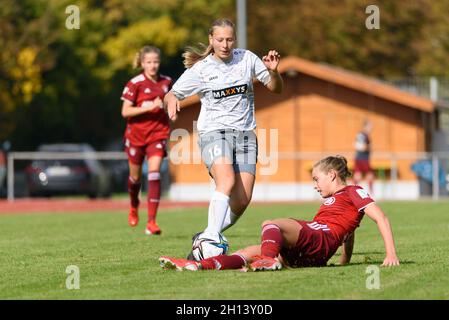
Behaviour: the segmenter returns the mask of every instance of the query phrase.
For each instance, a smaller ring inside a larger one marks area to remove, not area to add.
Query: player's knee
[[[232,175],[228,175],[224,177],[222,177],[218,180],[220,181],[216,181],[216,185],[217,189],[223,190],[227,192],[228,193],[230,193],[235,183],[235,177]]]
[[[266,225],[273,224],[273,221],[271,220],[266,220],[264,221],[263,221],[261,226],[262,226],[263,229]]]
[[[135,183],[140,182],[141,178],[141,176],[137,174],[131,174],[129,175],[133,182],[134,181]]]
[[[239,254],[241,255],[249,262],[251,261],[251,257],[255,256],[256,255],[260,255],[260,245],[252,245],[254,246],[249,246],[243,249],[241,249],[235,252],[235,254]]]

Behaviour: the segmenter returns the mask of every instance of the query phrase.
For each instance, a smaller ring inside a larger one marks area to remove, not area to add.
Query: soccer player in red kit
[[[362,180],[364,176],[368,184],[370,194],[373,194],[373,188],[375,177],[374,171],[371,167],[370,162],[371,147],[370,134],[372,130],[372,122],[368,120],[365,120],[362,131],[359,132],[356,137],[355,147],[356,151],[354,165],[354,173],[353,178],[354,184],[358,185]]]
[[[128,156],[129,168],[128,190],[130,197],[131,206],[128,218],[129,225],[133,227],[137,225],[139,220],[138,214],[139,200],[139,194],[141,187],[142,165],[146,155],[148,163],[148,192],[147,196],[148,206],[148,221],[145,231],[146,235],[160,234],[161,230],[156,223],[156,216],[160,198],[160,169],[163,158],[167,155],[166,148],[166,140],[169,136],[170,129],[168,116],[163,107],[163,100],[166,93],[170,90],[172,83],[171,78],[159,74],[161,53],[158,48],[151,46],[145,46],[137,53],[133,64],[134,68],[143,68],[142,72],[127,83],[121,97],[123,101],[122,110],[122,116],[128,120],[124,136],[125,140],[125,150]]]
[[[376,222],[385,245],[386,253],[382,266],[395,266],[400,264],[397,257],[391,227],[388,219],[365,190],[358,186],[347,185],[346,180],[351,174],[348,169],[346,158],[339,156],[330,156],[319,161],[313,167],[312,176],[316,190],[325,200],[312,221],[306,221],[289,218],[276,219],[262,222],[262,240],[260,245],[250,246],[231,255],[222,255],[206,259],[199,262],[183,259],[177,259],[164,256],[159,258],[160,263],[163,268],[195,271],[201,269],[208,270],[239,269],[249,264],[249,269],[254,271],[265,270],[280,270],[283,266],[294,267],[324,267],[340,246],[343,245],[342,255],[339,263],[343,265],[349,263],[352,253],[354,241],[354,232],[365,214]]]

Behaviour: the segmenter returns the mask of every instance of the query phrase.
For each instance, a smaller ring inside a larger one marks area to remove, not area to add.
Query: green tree
[[[275,5],[270,1],[249,0],[249,31],[251,35],[249,39],[249,44],[257,53],[261,54],[271,47],[276,48],[284,55],[296,55],[312,61],[323,62],[378,77],[394,76],[412,74],[417,71],[416,63],[423,52],[419,50],[417,46],[423,39],[423,29],[429,20],[428,15],[429,1],[421,0],[410,1],[402,0],[397,1],[385,0],[380,0],[368,2],[364,0],[324,0],[320,1],[308,0],[293,1],[283,0],[277,1]],[[369,4],[376,4],[380,10],[380,29],[368,30],[365,26],[365,21],[368,16],[364,11]]]
[[[126,81],[137,72],[131,69],[132,60],[136,52],[145,44],[154,44],[160,47],[163,53],[162,72],[176,78],[182,71],[181,53],[185,45],[207,40],[207,30],[212,20],[224,13],[233,11],[233,0],[223,0],[211,2],[204,0],[183,1],[179,0],[129,1],[108,0],[104,1],[79,0],[75,3],[80,9],[80,29],[68,30],[65,24],[67,18],[66,7],[75,4],[69,0],[25,0],[20,2],[0,0],[0,42],[2,46],[0,72],[0,139],[11,138],[16,149],[31,149],[42,142],[89,142],[98,147],[115,137],[120,138],[126,122],[120,116],[120,96]]]

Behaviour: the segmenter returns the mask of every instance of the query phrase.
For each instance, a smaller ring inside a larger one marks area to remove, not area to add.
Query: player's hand
[[[141,106],[145,111],[146,109],[146,112],[150,112],[158,107],[156,106],[154,101],[144,101]]]
[[[380,266],[384,267],[399,266],[399,260],[396,256],[392,256],[392,257],[387,256],[384,260],[382,265]]]
[[[267,55],[263,56],[262,59],[263,63],[264,63],[268,70],[275,71],[277,71],[277,68],[279,64],[280,58],[280,54],[275,50],[270,50]]]
[[[153,103],[153,107],[156,108],[163,108],[163,102],[161,98],[160,97],[156,97],[156,99],[154,99]]]
[[[176,99],[174,99],[167,104],[167,109],[168,115],[170,120],[175,121],[176,121],[177,117],[177,112],[181,111],[180,110],[180,102]]]

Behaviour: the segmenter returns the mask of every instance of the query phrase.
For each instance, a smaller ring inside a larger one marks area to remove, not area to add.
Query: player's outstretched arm
[[[378,224],[377,225],[383,239],[386,251],[386,257],[383,262],[382,266],[395,266],[399,265],[399,259],[397,258],[393,235],[389,220],[380,208],[374,203],[372,203],[365,208],[365,214]]]
[[[143,105],[139,108],[134,107],[132,103],[133,102],[127,101],[129,100],[124,100],[122,107],[121,114],[123,118],[127,118],[136,116],[153,110],[158,107],[159,107],[160,103],[154,102],[150,102],[145,105]]]
[[[340,259],[340,265],[345,265],[349,263],[351,259],[352,255],[355,237],[355,232],[351,232],[353,233],[348,234],[343,243],[342,247],[342,251]]]
[[[169,118],[174,122],[177,118],[177,114],[180,110],[180,103],[179,101],[171,91],[165,95],[164,100],[164,106],[166,106]]]
[[[271,80],[266,86],[269,90],[275,93],[281,93],[283,89],[283,82],[282,78],[277,70],[280,60],[280,56],[278,52],[274,50],[270,50],[267,55],[263,56],[262,60],[269,72],[271,77]]]

